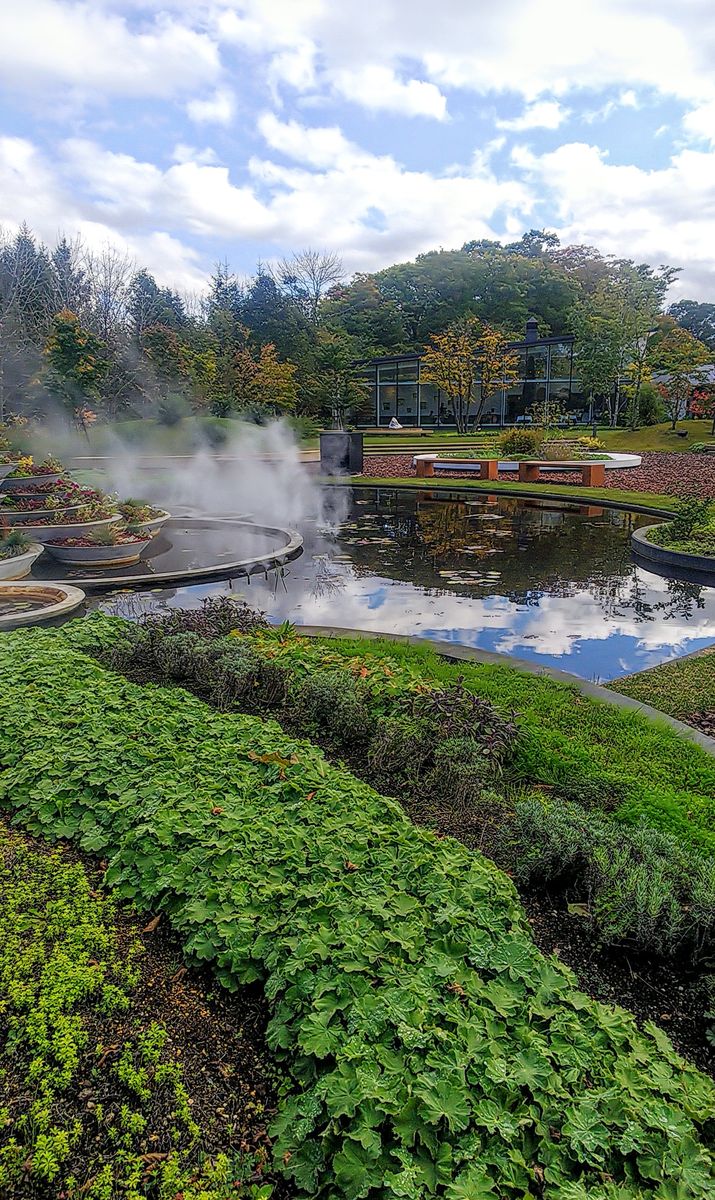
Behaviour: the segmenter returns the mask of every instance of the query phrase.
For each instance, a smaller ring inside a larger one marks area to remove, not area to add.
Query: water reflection
[[[559,666],[586,678],[606,680],[715,642],[715,590],[698,584],[663,578],[631,562],[630,532],[652,519],[595,507],[568,508],[545,502],[438,492],[409,492],[378,489],[356,490],[347,509],[337,512],[335,523],[321,528],[315,522],[304,524],[305,552],[301,558],[265,578],[181,589],[170,594],[156,590],[115,598],[116,610],[137,612],[165,603],[191,604],[218,590],[241,594],[276,620],[346,626],[395,633],[409,633],[479,647]],[[345,505],[347,494],[342,488],[335,502]]]

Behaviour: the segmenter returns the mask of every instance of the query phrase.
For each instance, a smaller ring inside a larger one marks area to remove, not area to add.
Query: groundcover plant
[[[176,610],[140,625],[98,616],[70,627],[65,636],[136,680],[180,682],[221,709],[276,714],[287,731],[308,737],[382,793],[397,797],[414,820],[450,832],[485,851],[522,887],[546,886],[580,905],[598,937],[649,955],[679,957],[688,975],[705,976],[694,1006],[709,1009],[707,981],[715,936],[715,883],[708,818],[715,792],[715,762],[702,749],[636,713],[588,699],[570,687],[503,668],[447,664],[432,652],[392,643],[306,638],[292,627],[269,628],[247,609],[216,600],[198,610]],[[231,619],[240,627],[223,637]]]
[[[457,1200],[497,1197],[616,1200],[650,1195],[661,1200],[709,1197],[715,1190],[712,1150],[715,1086],[683,1061],[654,1026],[640,1033],[629,1015],[594,1003],[576,989],[572,975],[534,948],[511,883],[494,865],[450,839],[440,839],[409,824],[400,808],[342,769],[331,766],[311,743],[287,737],[273,721],[216,712],[180,689],[139,688],[69,646],[60,631],[24,631],[0,640],[0,798],[32,832],[71,838],[108,858],[107,878],[118,892],[154,912],[164,911],[183,939],[186,952],[210,963],[226,987],[260,979],[274,1010],[267,1035],[289,1078],[274,1131],[276,1162],[309,1196],[423,1198],[436,1193]]]
[[[256,1159],[222,1151],[234,1138],[219,1139],[219,1153],[206,1154],[207,1140],[195,1117],[205,1123],[209,1115],[196,1108],[184,1082],[179,1056],[157,1014],[156,977],[153,973],[143,987],[142,946],[117,920],[116,908],[101,892],[84,867],[0,824],[0,1194],[8,1200],[62,1197],[66,1200],[182,1196],[184,1200],[222,1200],[229,1192],[241,1200],[268,1200],[272,1187],[247,1181],[256,1171]]]

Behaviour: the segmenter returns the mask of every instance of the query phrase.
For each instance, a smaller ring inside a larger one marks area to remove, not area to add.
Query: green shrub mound
[[[536,951],[511,884],[493,865],[450,839],[441,840],[408,824],[398,806],[326,761],[314,747],[257,718],[218,713],[182,691],[137,687],[68,646],[58,631],[22,631],[0,639],[0,796],[28,827],[47,836],[77,837],[85,848],[108,857],[108,882],[151,912],[166,912],[192,955],[211,963],[224,985],[261,979],[274,1010],[267,1036],[290,1076],[275,1134],[276,1161],[304,1192],[316,1197],[422,1197],[586,1200],[706,1198],[715,1194],[715,1168],[711,1154],[715,1091],[712,1082],[682,1062],[665,1036],[652,1025],[642,1034],[627,1013],[598,1005],[577,990],[572,974]]]

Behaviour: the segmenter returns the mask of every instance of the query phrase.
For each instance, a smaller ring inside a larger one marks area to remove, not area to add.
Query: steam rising
[[[341,489],[321,489],[316,464],[303,462],[292,429],[280,419],[264,427],[237,422],[229,441],[216,450],[205,445],[192,454],[173,456],[143,451],[141,445],[130,447],[115,437],[105,452],[106,457],[89,462],[102,468],[105,490],[117,492],[122,498],[133,497],[147,500],[178,515],[249,518],[261,523],[301,529],[308,524],[331,528],[344,517],[348,500]],[[78,438],[73,452],[79,458],[88,459],[88,446]]]

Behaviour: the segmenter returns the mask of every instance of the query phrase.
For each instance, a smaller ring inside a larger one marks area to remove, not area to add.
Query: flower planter
[[[17,527],[27,531],[28,536],[44,545],[50,540],[57,540],[70,537],[82,537],[93,532],[98,529],[107,528],[121,522],[121,514],[113,514],[109,517],[81,523],[47,524],[32,525],[27,522],[21,523]]]
[[[10,557],[0,558],[0,580],[19,580],[28,575],[33,564],[43,551],[43,545],[33,541],[23,553]]]
[[[16,469],[17,461],[4,463],[0,462],[0,482],[2,481]]]
[[[151,537],[145,540],[115,545],[66,546],[45,542],[45,550],[61,563],[72,566],[105,567],[117,567],[137,562],[146,548],[150,545]]]
[[[170,519],[171,515],[167,510],[158,510],[159,515],[153,518],[137,523],[139,529],[151,534],[152,537],[156,535],[165,523]]]
[[[59,482],[63,477],[62,473],[49,473],[45,474],[39,474],[32,476],[24,476],[13,479],[9,477],[2,477],[0,484],[0,488],[5,491],[10,492],[25,491],[29,492],[37,490],[44,484]]]
[[[4,519],[10,525],[31,521],[41,522],[49,519],[60,510],[63,515],[76,512],[86,506],[81,504],[64,506],[60,509],[12,509],[0,503],[0,519]]]

